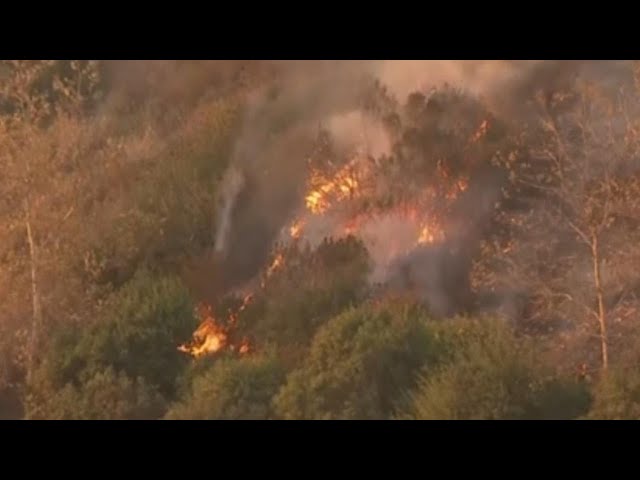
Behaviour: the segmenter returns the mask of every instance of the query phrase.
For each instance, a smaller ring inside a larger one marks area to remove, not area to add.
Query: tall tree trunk
[[[596,291],[598,308],[597,315],[599,324],[601,349],[602,367],[604,373],[606,373],[608,369],[608,344],[606,318],[606,314],[604,304],[603,292],[601,279],[600,260],[600,254],[599,250],[598,237],[597,233],[592,233],[591,238],[591,245],[594,275],[594,283]]]
[[[38,284],[37,265],[37,251],[33,235],[33,231],[31,222],[30,207],[27,200],[25,203],[25,224],[27,232],[27,237],[29,246],[30,268],[31,283],[32,303],[32,319],[29,340],[27,355],[27,382],[31,380],[34,365],[34,361],[38,335],[41,322],[41,308]]]

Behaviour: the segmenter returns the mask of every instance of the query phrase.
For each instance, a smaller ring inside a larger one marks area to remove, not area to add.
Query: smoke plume
[[[241,191],[244,185],[244,178],[241,172],[232,166],[227,172],[222,182],[222,188],[220,194],[220,213],[219,220],[217,224],[216,232],[215,251],[218,253],[225,253],[227,240],[231,223],[231,217],[237,198]]]
[[[304,212],[304,199],[309,173],[309,162],[321,131],[330,133],[335,158],[359,158],[376,164],[391,153],[394,140],[379,119],[368,114],[363,107],[364,92],[377,81],[387,88],[390,97],[403,104],[409,94],[418,91],[427,95],[431,89],[447,84],[482,99],[494,115],[506,118],[526,118],[529,113],[528,101],[537,91],[549,92],[567,85],[578,76],[601,78],[621,67],[615,62],[549,61],[382,61],[323,61],[269,62],[269,67],[274,75],[251,93],[231,168],[243,172],[246,182],[227,180],[216,241],[216,250],[224,253],[224,271],[234,278],[232,284],[238,285],[251,279],[264,265],[276,241],[285,237],[289,226]],[[374,262],[372,282],[386,281],[396,287],[418,286],[426,301],[441,314],[450,314],[467,289],[460,283],[470,269],[470,261],[504,180],[489,170],[456,203],[456,209],[447,220],[449,236],[445,245],[415,245],[415,225],[392,213],[371,218],[359,225],[359,234],[369,250]],[[338,211],[327,215],[306,218],[304,238],[313,244],[328,236],[345,233],[339,228],[347,217]]]

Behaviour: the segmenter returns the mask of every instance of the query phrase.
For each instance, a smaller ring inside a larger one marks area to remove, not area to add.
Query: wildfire
[[[289,230],[290,235],[292,239],[297,239],[301,236],[304,223],[302,220],[296,220],[292,225]]]
[[[237,314],[245,309],[252,299],[253,295],[249,294],[244,298],[241,306],[234,312],[230,312],[225,326],[221,325],[213,315],[211,307],[203,304],[198,307],[198,314],[204,319],[194,333],[190,343],[179,346],[178,350],[188,354],[196,358],[216,353],[227,347],[231,350],[236,350],[236,346],[229,344],[229,330],[237,323]],[[250,352],[250,346],[247,339],[243,339],[237,349],[240,354],[244,354]]]
[[[249,353],[250,349],[250,344],[249,346],[248,340],[244,339],[240,345],[239,349],[239,353],[242,354],[244,354]]]
[[[445,241],[444,219],[449,207],[469,185],[469,179],[447,166],[445,158],[437,162],[437,175],[419,189],[408,189],[402,200],[394,201],[395,189],[390,196],[392,202],[387,201],[386,178],[369,162],[362,162],[360,158],[356,158],[344,167],[331,173],[316,169],[311,171],[308,183],[309,189],[304,198],[306,211],[280,233],[285,242],[306,237],[313,239],[324,236],[359,235],[384,263],[420,245],[429,245]],[[181,345],[178,349],[195,357],[199,357],[225,350],[246,354],[251,351],[251,346],[245,337],[239,343],[230,342],[231,334],[237,325],[238,316],[251,301],[252,295],[247,295],[241,306],[229,312],[223,322],[219,322],[208,307],[200,312],[201,322],[189,344]],[[266,269],[260,285],[264,288],[267,280],[279,269],[286,265],[283,252],[277,252]],[[490,127],[490,120],[484,120],[468,141],[473,144],[486,135]],[[333,209],[343,201],[345,208]]]
[[[403,202],[392,207],[372,208],[375,203],[367,202],[369,206],[365,211],[359,208],[352,209],[348,208],[338,213],[337,220],[331,219],[327,224],[331,230],[326,232],[326,236],[337,235],[358,235],[364,225],[368,225],[373,218],[380,216],[400,216],[407,222],[414,225],[417,233],[416,244],[428,244],[440,241],[444,238],[444,233],[435,223],[438,213],[433,211],[434,200],[440,197],[453,202],[468,186],[468,180],[464,178],[456,179],[445,165],[445,159],[440,159],[437,166],[441,180],[440,187],[433,185],[425,185],[420,197],[408,202]],[[381,179],[369,164],[361,162],[356,158],[332,176],[316,169],[311,172],[309,181],[310,189],[304,199],[310,216],[323,216],[339,202],[365,196],[363,185],[376,185]],[[307,216],[304,223],[300,220],[293,223],[289,230],[290,238],[297,239],[303,235],[302,226],[311,219]],[[480,126],[482,131],[488,129],[488,122]],[[279,266],[278,257],[273,264]],[[376,196],[375,189],[370,193]],[[274,265],[269,270],[274,270]]]
[[[420,233],[420,235],[417,242],[419,244],[430,244],[434,242],[435,240],[435,236],[433,232],[431,230],[428,225],[423,227]]]
[[[246,308],[253,298],[253,294],[249,294],[244,297],[242,305],[236,310],[238,311],[230,311],[229,314],[229,319],[228,323],[231,325],[235,325],[237,321],[238,314],[244,310]]]
[[[222,349],[227,344],[227,335],[223,328],[217,324],[213,317],[209,317],[200,325],[193,335],[193,341],[191,344],[181,345],[178,350],[189,354],[197,358],[207,354],[215,353]]]
[[[352,235],[356,233],[358,229],[357,223],[354,221],[350,221],[344,226],[343,233],[345,235]]]
[[[179,346],[178,350],[182,352],[187,353],[197,358],[207,354],[216,353],[226,346],[228,337],[226,329],[217,322],[209,305],[201,304],[198,308],[198,314],[203,320],[199,326],[193,334],[193,338],[190,343]]]
[[[311,190],[305,198],[305,202],[309,211],[314,214],[320,214],[324,213],[331,207],[334,202],[353,197],[356,193],[359,186],[359,183],[355,176],[352,165],[347,165],[332,178],[328,178],[319,171],[314,171],[311,176],[310,182],[311,186]]]
[[[488,119],[485,119],[481,124],[477,131],[473,134],[470,140],[471,143],[475,143],[478,141],[487,134],[490,125]]]
[[[418,238],[417,243],[419,245],[431,244],[444,241],[445,237],[445,233],[441,226],[434,222],[427,222],[429,223],[424,223],[420,231],[420,234]]]
[[[461,178],[456,181],[449,190],[446,195],[447,200],[453,200],[457,199],[460,193],[466,191],[468,187],[468,180],[465,178]]]
[[[278,269],[284,264],[284,257],[282,253],[278,253],[275,257],[273,261],[267,270],[266,274],[266,278],[268,278]]]

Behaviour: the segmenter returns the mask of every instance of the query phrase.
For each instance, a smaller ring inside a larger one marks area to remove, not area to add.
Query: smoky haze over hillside
[[[224,220],[225,229],[220,230],[219,235],[229,238],[223,256],[230,286],[238,286],[251,279],[264,264],[278,234],[286,226],[302,203],[307,172],[306,160],[312,151],[320,129],[327,129],[342,154],[357,150],[365,141],[369,154],[379,158],[390,153],[391,141],[378,120],[369,118],[363,110],[362,96],[368,85],[377,80],[401,103],[415,90],[427,93],[433,88],[447,84],[483,98],[494,113],[512,118],[533,115],[528,103],[535,92],[551,92],[570,84],[576,77],[609,79],[616,74],[620,77],[620,66],[611,62],[561,61],[312,61],[287,62],[264,62],[263,68],[270,71],[273,80],[251,96],[249,109],[243,120],[241,133],[236,142],[231,167],[246,179],[243,189],[225,190],[222,204],[234,206],[223,214],[233,218]],[[475,186],[473,195],[467,194],[463,200],[467,207],[458,206],[477,224],[482,224],[483,206],[489,204],[501,186],[499,181],[488,184],[481,188]],[[209,66],[211,72],[233,78],[230,72],[242,67],[235,62]]]
[[[640,276],[640,63],[636,61],[538,60],[257,60],[53,61],[0,61],[0,352],[0,418],[59,419],[491,419],[639,418]]]

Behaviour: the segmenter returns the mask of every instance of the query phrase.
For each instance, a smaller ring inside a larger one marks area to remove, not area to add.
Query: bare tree
[[[586,332],[586,338],[597,340],[601,370],[606,373],[610,365],[612,337],[611,321],[620,319],[621,307],[631,299],[637,274],[629,268],[630,260],[640,255],[632,239],[638,236],[640,219],[640,91],[605,91],[593,85],[577,84],[572,90],[548,95],[538,95],[535,101],[538,122],[526,129],[519,140],[521,149],[503,160],[511,172],[512,188],[504,203],[512,206],[504,209],[499,220],[509,233],[494,241],[489,251],[495,256],[503,285],[510,285],[529,296],[525,317],[534,325],[550,324],[564,326],[565,338],[577,338],[577,332]]]
[[[62,223],[68,219],[73,207],[74,161],[79,149],[78,141],[84,131],[79,116],[86,94],[98,82],[94,63],[72,62],[68,65],[53,61],[7,61],[2,64],[2,76],[0,80],[0,156],[2,203],[0,210],[2,221],[2,254],[6,288],[19,289],[23,277],[22,263],[26,267],[30,294],[31,318],[26,341],[26,369],[28,378],[32,371],[40,328],[43,321],[43,271],[60,249],[60,242],[56,235]],[[26,252],[21,247],[20,236],[26,241]],[[20,308],[16,307],[15,313],[20,314]],[[67,67],[70,72],[62,72]]]

